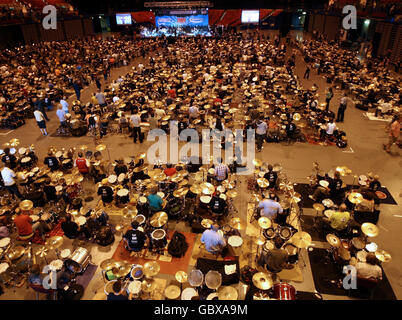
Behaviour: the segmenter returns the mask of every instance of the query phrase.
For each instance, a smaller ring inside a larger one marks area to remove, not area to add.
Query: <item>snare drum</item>
[[[161,229],[155,229],[151,234],[151,236],[152,246],[157,249],[163,249],[167,245],[167,241],[166,234],[165,230]]]
[[[296,263],[298,260],[298,252],[297,247],[290,243],[284,245],[284,249],[288,254],[288,262],[292,264]]]
[[[9,267],[9,264],[5,262],[4,262],[0,264],[0,274],[4,273]]]
[[[26,169],[30,169],[33,165],[33,161],[32,161],[31,157],[25,157],[21,159],[21,164],[22,168]]]
[[[197,291],[193,288],[187,288],[183,290],[181,296],[181,300],[190,300],[194,297],[197,297],[198,295]]]
[[[69,249],[63,249],[60,254],[60,257],[64,260],[68,258],[69,258],[69,257],[71,254],[71,250]]]
[[[0,242],[0,248],[4,248],[8,246],[10,243],[11,239],[8,237],[1,239]]]
[[[263,236],[268,240],[269,240],[273,239],[276,235],[276,231],[271,227],[272,228],[265,229],[263,232]]]
[[[292,232],[290,228],[288,227],[280,227],[280,229],[279,234],[282,239],[286,241],[289,240],[292,234]]]
[[[63,265],[63,261],[58,259],[57,260],[53,260],[49,265],[51,267],[55,269],[53,270],[60,271],[62,269]]]
[[[144,266],[136,264],[138,265],[133,265],[132,269],[130,273],[132,281],[133,280],[142,280],[142,278],[144,277],[143,268],[143,267]]]
[[[179,214],[182,208],[182,204],[183,204],[182,200],[179,198],[174,198],[167,202],[167,210],[170,216],[175,216]]]
[[[228,244],[232,246],[233,248],[237,248],[242,246],[243,242],[243,239],[239,236],[233,235],[235,236],[230,236],[228,239]]]
[[[129,283],[127,290],[128,292],[133,294],[134,297],[139,297],[141,294],[142,289],[142,285],[141,281],[136,280]]]
[[[296,300],[296,289],[291,285],[287,283],[277,283],[279,284],[275,284],[273,288],[274,290],[274,298],[278,300]]]
[[[61,166],[62,170],[66,171],[72,169],[73,167],[73,163],[71,159],[66,159],[62,161]]]
[[[117,191],[118,203],[125,204],[129,202],[129,190],[125,189],[121,189]]]
[[[356,237],[351,240],[352,248],[356,251],[363,250],[365,248],[365,244],[364,240],[363,240],[360,238]]]
[[[140,214],[141,215],[138,215],[133,219],[138,222],[139,226],[144,226],[146,221],[146,217],[144,215]]]

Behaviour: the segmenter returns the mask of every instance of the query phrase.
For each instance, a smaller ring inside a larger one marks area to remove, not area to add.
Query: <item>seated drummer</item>
[[[221,194],[218,190],[215,195],[212,198],[209,204],[210,208],[213,213],[218,215],[222,215],[225,213],[227,206],[227,204],[225,200],[220,197],[220,193]]]
[[[375,207],[374,194],[373,192],[369,191],[365,191],[361,192],[363,199],[361,203],[356,204],[354,211],[367,212],[374,212]]]
[[[213,224],[210,229],[205,230],[202,235],[201,240],[202,243],[205,244],[205,249],[209,252],[215,254],[224,252],[223,251],[223,250],[226,246],[226,241],[222,235],[218,233],[219,227],[217,224]]]
[[[109,293],[107,296],[107,300],[129,300],[129,298],[126,291],[122,285],[122,281],[118,280],[113,284],[113,292]]]
[[[126,174],[128,172],[128,168],[127,167],[124,163],[124,161],[121,157],[120,159],[116,160],[116,165],[114,169],[116,176],[118,176],[122,173]]]
[[[337,231],[341,231],[345,230],[348,226],[350,221],[351,221],[351,214],[347,211],[347,208],[345,204],[341,204],[339,207],[338,211],[336,211],[332,214],[330,218],[324,217],[323,219],[324,223],[327,223],[332,229]]]
[[[163,202],[162,198],[157,194],[158,189],[157,188],[153,188],[151,191],[151,193],[147,198],[150,208],[153,212],[157,212],[162,210],[162,206]]]
[[[123,239],[126,245],[126,248],[130,251],[138,252],[142,250],[146,242],[147,238],[144,232],[138,230],[139,223],[138,222],[134,220],[131,224],[132,229],[129,230],[124,234]]]
[[[272,199],[263,199],[265,200],[259,202],[258,208],[260,208],[260,216],[262,217],[266,217],[272,220],[274,220],[279,212],[279,214],[283,214],[283,209],[281,205],[276,201]]]
[[[166,169],[164,169],[164,174],[167,176],[173,176],[176,172],[177,171],[176,168],[174,168],[172,164],[168,163],[166,166]]]
[[[48,202],[51,201],[56,201],[60,198],[61,194],[61,192],[58,193],[56,190],[55,186],[51,184],[51,180],[50,178],[46,178],[44,187],[43,188],[44,194],[45,192],[46,199]]]
[[[52,171],[58,170],[59,168],[59,162],[57,158],[54,155],[52,150],[50,150],[48,151],[48,155],[44,160],[44,164],[48,166],[48,168]]]
[[[269,188],[274,188],[276,187],[277,179],[278,178],[277,173],[273,171],[273,167],[270,163],[268,166],[268,173],[267,171],[264,175],[264,178],[268,180],[269,184]]]
[[[70,239],[74,239],[78,237],[80,232],[80,228],[76,222],[72,221],[72,216],[69,214],[67,214],[64,219],[64,222],[62,222],[61,227],[63,231],[65,236]]]
[[[270,272],[274,273],[278,273],[285,269],[292,269],[294,266],[288,263],[289,254],[286,250],[282,249],[283,241],[280,237],[274,237],[274,245],[275,245],[274,249],[267,251],[263,251],[257,262],[261,266],[268,270]]]
[[[228,178],[229,172],[229,168],[223,162],[222,158],[220,157],[216,159],[218,163],[215,167],[215,177],[216,181],[221,182],[226,179]]]
[[[313,195],[309,195],[309,199],[310,198],[317,202],[321,201],[326,198],[329,197],[334,200],[338,200],[342,197],[343,191],[342,185],[343,183],[341,179],[340,178],[340,173],[336,170],[334,174],[334,179],[332,179],[326,175],[326,180],[328,181],[328,185],[327,187],[323,185],[319,185],[314,192]]]
[[[17,159],[14,155],[10,153],[10,147],[9,149],[8,147],[3,150],[4,151],[4,155],[2,157],[2,162],[6,164],[10,169],[15,169],[17,166]]]
[[[106,178],[101,181],[101,185],[98,189],[97,194],[100,195],[104,206],[107,204],[110,204],[113,200],[114,193],[112,188],[108,185],[108,179]]]
[[[89,160],[84,157],[82,152],[79,152],[78,154],[78,158],[75,160],[74,165],[75,166],[76,166],[81,174],[87,174],[89,171],[90,164]]]
[[[369,279],[374,279],[378,281],[381,280],[383,276],[381,267],[378,264],[378,260],[375,255],[374,253],[368,253],[366,257],[366,262],[357,262],[355,266],[357,272],[357,276],[358,278]]]
[[[41,235],[42,240],[45,240],[45,227],[40,220],[34,224],[32,219],[29,214],[29,211],[22,210],[18,207],[15,211],[17,215],[14,220],[14,223],[17,229],[18,235],[21,237],[25,237],[33,233],[37,230],[38,230],[40,237]]]

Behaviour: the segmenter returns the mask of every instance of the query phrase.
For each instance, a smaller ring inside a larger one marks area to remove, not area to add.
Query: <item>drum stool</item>
[[[205,245],[204,243],[201,243],[199,247],[199,249],[201,249],[200,253],[201,251],[203,255],[203,256],[208,255],[212,255],[217,259],[221,253],[222,252],[218,252],[212,253],[206,250]]]

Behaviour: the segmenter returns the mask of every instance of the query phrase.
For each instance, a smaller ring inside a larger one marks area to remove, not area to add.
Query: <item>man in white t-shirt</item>
[[[138,115],[138,110],[136,110],[136,113],[131,116],[130,119],[131,124],[133,128],[133,132],[134,142],[135,144],[137,141],[137,136],[140,141],[141,144],[143,142],[143,138],[141,132],[141,126],[140,128],[141,118],[139,114]]]
[[[12,195],[14,199],[15,198],[14,194],[15,195],[19,198],[23,198],[19,191],[14,178],[16,177],[16,176],[15,172],[8,167],[2,163],[0,164],[1,168],[1,176],[3,180],[4,184],[4,185]]]
[[[69,105],[67,101],[66,102],[66,98],[64,95],[63,99],[60,100],[60,103],[62,106],[63,111],[67,114],[68,112],[69,114]]]
[[[38,125],[40,130],[42,134],[43,135],[47,136],[48,134],[46,130],[46,123],[45,118],[42,112],[38,110],[35,110],[33,113]]]
[[[332,136],[334,132],[334,131],[336,128],[336,124],[335,124],[333,119],[330,119],[330,121],[326,126],[326,132],[327,136]]]

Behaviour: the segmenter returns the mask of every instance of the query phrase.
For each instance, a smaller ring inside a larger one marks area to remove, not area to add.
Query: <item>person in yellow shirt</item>
[[[95,94],[94,92],[92,96],[91,95],[91,99],[90,101],[93,107],[94,106],[95,106],[99,104]]]
[[[339,206],[339,211],[335,211],[331,216],[330,218],[324,218],[324,222],[325,221],[329,224],[331,228],[335,230],[340,231],[344,230],[348,225],[351,218],[351,214],[347,211],[346,210],[347,208],[345,204],[343,204]]]

